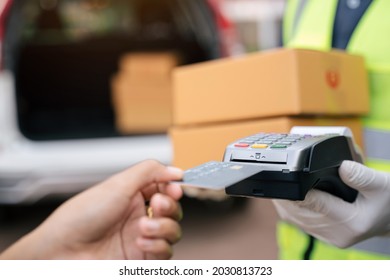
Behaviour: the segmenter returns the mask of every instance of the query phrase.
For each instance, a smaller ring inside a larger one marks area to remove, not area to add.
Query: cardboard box
[[[369,100],[367,76],[363,58],[355,55],[347,54],[341,51],[324,52],[311,50],[293,49],[276,49],[255,53],[236,58],[227,58],[175,68],[173,75],[174,86],[173,109],[173,121],[175,125],[197,124],[255,119],[262,117],[305,115],[328,115],[332,116],[349,115],[349,116],[366,114],[369,109]]]
[[[145,82],[164,81],[171,80],[171,73],[174,68],[178,66],[180,60],[179,55],[173,52],[142,52],[138,53],[132,53],[126,54],[122,57],[119,62],[120,72],[130,78],[134,81],[147,81]]]
[[[171,73],[174,67],[178,65],[179,61],[178,57],[173,53],[133,53],[124,56],[120,61],[120,71],[113,77],[111,86],[112,90],[112,98],[116,121],[116,126],[119,132],[123,134],[146,133],[165,133],[172,124],[172,84]]]
[[[114,91],[113,102],[115,104],[116,124],[117,129],[123,134],[140,133],[156,133],[158,132],[165,133],[172,124],[172,105],[171,100],[172,96],[171,83],[164,83],[149,85],[136,83],[132,84],[127,81],[119,81],[113,84]]]
[[[247,121],[235,122],[213,125],[208,125],[189,127],[174,127],[170,129],[170,135],[173,146],[173,165],[177,166],[184,169],[187,169],[211,160],[222,161],[224,152],[227,145],[243,137],[251,135],[255,133],[262,132],[288,133],[293,126],[347,126],[353,131],[355,142],[363,148],[361,123],[359,118],[319,118],[285,117],[279,117],[252,121]]]

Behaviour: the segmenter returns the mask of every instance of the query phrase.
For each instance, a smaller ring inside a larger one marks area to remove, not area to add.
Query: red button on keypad
[[[237,143],[233,146],[241,148],[246,148],[250,146],[249,144],[245,143]]]

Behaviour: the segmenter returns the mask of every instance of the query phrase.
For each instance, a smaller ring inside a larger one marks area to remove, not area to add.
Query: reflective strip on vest
[[[288,43],[286,40],[284,43],[286,47],[299,48],[306,48],[325,51],[331,49],[331,43],[334,17],[336,12],[338,0],[327,0],[325,5],[317,5],[323,1],[308,1],[300,0],[296,9],[299,14],[295,14],[294,20],[290,22],[290,37]],[[305,13],[306,8],[310,9],[311,13]],[[304,26],[304,31],[302,32],[301,26]],[[320,14],[320,19],[318,16]]]
[[[282,37],[283,42],[285,42],[289,40],[290,37],[291,39],[292,26],[294,26],[293,22],[297,19],[296,17],[296,13],[298,5],[300,1],[298,0],[289,0],[288,3],[289,8],[284,10],[283,20],[282,25],[283,23],[282,32],[283,30]]]
[[[364,128],[365,154],[367,158],[372,159],[386,160],[390,161],[390,151],[389,147],[390,141],[390,131],[384,131],[368,128]]]
[[[292,37],[294,37],[295,33],[295,32],[300,21],[301,16],[307,3],[307,0],[300,0],[297,6],[293,22],[292,23],[292,27],[290,35]]]
[[[364,251],[374,252],[379,254],[390,255],[390,238],[388,237],[374,237],[361,242],[351,247],[351,249],[354,249]]]

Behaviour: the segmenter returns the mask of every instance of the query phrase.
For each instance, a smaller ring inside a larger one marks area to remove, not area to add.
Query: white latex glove
[[[341,248],[346,248],[366,239],[375,236],[384,235],[390,233],[390,173],[376,171],[356,162],[350,161],[344,161],[339,169],[339,174],[344,183],[357,190],[359,193],[354,203],[348,203],[339,198],[322,191],[316,190],[309,191],[304,201],[299,202],[283,200],[273,200],[278,213],[282,219],[296,225],[309,234],[319,239],[337,246]]]

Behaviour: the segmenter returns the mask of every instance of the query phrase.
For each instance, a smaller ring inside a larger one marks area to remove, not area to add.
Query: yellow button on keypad
[[[251,147],[255,149],[266,149],[268,146],[269,145],[263,144],[253,144]]]

